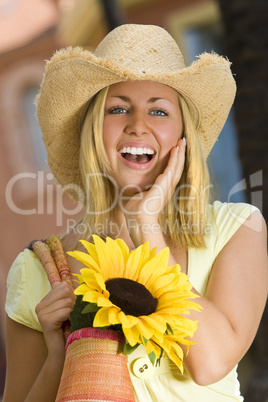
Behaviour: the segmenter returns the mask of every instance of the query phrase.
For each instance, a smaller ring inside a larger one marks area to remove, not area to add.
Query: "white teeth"
[[[152,149],[140,147],[124,147],[119,150],[120,153],[129,153],[133,155],[140,155],[144,154],[153,155],[154,153],[154,151]]]

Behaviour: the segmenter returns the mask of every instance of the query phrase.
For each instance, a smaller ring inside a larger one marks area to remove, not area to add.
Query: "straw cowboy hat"
[[[37,114],[47,151],[49,165],[58,182],[64,186],[71,183],[80,186],[83,190],[79,168],[80,131],[79,124],[81,113],[92,96],[108,85],[127,80],[150,80],[168,85],[176,90],[185,98],[192,114],[205,156],[207,157],[221,131],[226,120],[235,97],[236,87],[230,68],[230,62],[217,54],[202,53],[189,67],[185,67],[183,57],[177,44],[167,31],[157,26],[127,24],[118,27],[109,33],[98,46],[94,53],[78,48],[68,48],[60,50],[47,62],[46,69],[40,91],[36,99]]]

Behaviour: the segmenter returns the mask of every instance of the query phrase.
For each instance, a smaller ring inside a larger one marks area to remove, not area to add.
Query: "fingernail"
[[[177,144],[176,150],[177,148],[177,153],[179,150],[179,146]]]
[[[186,139],[187,138],[183,137],[183,140],[185,147],[187,143],[186,140]]]

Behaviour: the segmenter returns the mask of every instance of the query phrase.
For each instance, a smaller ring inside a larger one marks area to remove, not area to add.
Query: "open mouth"
[[[153,149],[142,147],[124,147],[119,150],[119,151],[123,158],[127,160],[127,161],[134,162],[141,164],[148,163],[154,156],[155,152]]]

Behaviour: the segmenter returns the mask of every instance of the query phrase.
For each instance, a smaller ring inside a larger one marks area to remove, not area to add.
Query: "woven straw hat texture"
[[[126,80],[150,80],[168,85],[178,91],[187,101],[193,117],[205,156],[207,157],[219,135],[227,118],[235,97],[236,87],[230,68],[230,63],[225,58],[214,53],[203,53],[189,67],[185,66],[183,57],[177,44],[167,31],[159,26],[127,24],[118,27],[108,34],[93,53],[78,47],[62,49],[56,52],[46,66],[46,70],[40,90],[36,100],[37,114],[47,151],[49,165],[58,182],[64,186],[72,183],[83,189],[79,167],[80,132],[79,125],[81,115],[90,98],[103,88],[109,85]]]

